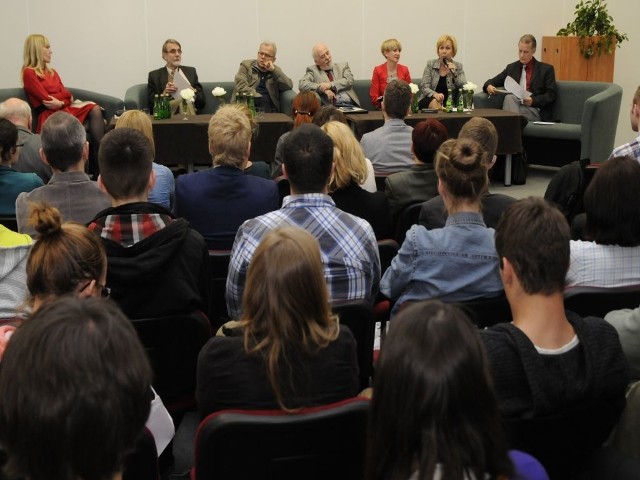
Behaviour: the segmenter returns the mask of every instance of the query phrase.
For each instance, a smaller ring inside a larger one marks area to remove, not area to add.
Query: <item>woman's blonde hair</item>
[[[439,37],[436,43],[436,52],[437,54],[440,47],[440,46],[447,42],[450,42],[452,46],[452,57],[455,57],[457,53],[457,43],[456,38],[449,34],[444,34]]]
[[[33,68],[38,76],[43,77],[45,73],[49,73],[53,71],[44,61],[43,56],[43,48],[50,45],[49,40],[44,35],[38,34],[31,34],[25,40],[23,52],[23,65],[21,69],[21,80],[22,78],[22,72],[27,68]]]
[[[150,143],[153,156],[155,159],[155,146],[152,123],[147,114],[139,110],[128,110],[121,115],[116,122],[114,129],[123,128],[131,128],[139,131],[143,133]]]
[[[367,174],[367,167],[363,150],[350,128],[341,122],[331,121],[321,127],[332,140],[334,145],[333,152],[333,158],[335,165],[329,180],[329,191],[332,192],[348,186],[352,183],[359,185],[365,182]]]
[[[382,42],[381,47],[381,52],[384,56],[385,52],[388,52],[396,49],[401,52],[402,48],[401,43],[396,39],[395,38],[391,38],[386,40]]]
[[[481,195],[485,192],[488,181],[488,163],[486,159],[487,154],[476,141],[469,139],[445,140],[435,157],[435,170],[440,181],[444,183],[451,197],[451,201],[454,206],[461,200],[479,201]]]
[[[267,374],[278,404],[286,410],[283,392],[289,396],[304,397],[305,381],[295,382],[295,378],[299,378],[307,357],[314,355],[337,338],[340,332],[336,317],[331,314],[327,287],[322,266],[318,242],[311,234],[300,228],[285,227],[271,231],[265,236],[256,250],[248,270],[243,299],[244,348],[247,354],[258,354],[265,359]]]

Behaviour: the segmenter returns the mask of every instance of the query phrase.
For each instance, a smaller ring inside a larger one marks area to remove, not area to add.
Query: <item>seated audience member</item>
[[[630,366],[631,374],[632,379],[636,380],[640,379],[640,307],[633,309],[623,309],[612,311],[606,314],[604,319],[612,325],[618,333],[623,350]]]
[[[411,149],[415,162],[407,171],[394,173],[385,179],[385,194],[388,198],[391,209],[392,218],[396,219],[404,208],[415,203],[424,202],[438,196],[437,179],[433,162],[435,153],[443,142],[448,139],[448,132],[446,128],[439,120],[431,119],[421,122],[413,128]]]
[[[258,48],[257,59],[250,59],[242,61],[234,79],[234,90],[232,95],[231,102],[235,102],[236,95],[241,92],[254,91],[261,96],[254,99],[256,108],[262,108],[267,113],[280,111],[280,96],[281,92],[292,89],[293,85],[292,80],[275,64],[277,48],[274,42],[263,41]]]
[[[4,470],[10,478],[25,478],[31,480],[64,479],[121,479],[124,456],[130,451],[143,429],[150,412],[150,385],[152,373],[144,350],[130,322],[114,304],[97,299],[64,298],[41,309],[22,325],[12,337],[3,358],[0,373],[0,440],[9,460]]]
[[[385,121],[383,126],[362,136],[361,143],[366,157],[370,159],[376,173],[384,175],[408,169],[414,164],[411,151],[412,141],[412,128],[403,121],[409,109],[412,94],[408,84],[401,80],[393,80],[386,86],[382,107],[383,116]]]
[[[42,129],[42,161],[52,167],[53,175],[48,184],[27,193],[21,193],[16,199],[16,216],[19,231],[33,235],[36,231],[28,223],[30,203],[45,202],[57,208],[64,220],[86,224],[100,211],[110,206],[110,199],[85,172],[85,166],[88,160],[89,150],[85,129],[76,117],[66,112],[56,112],[47,119]]]
[[[88,228],[101,238],[107,252],[108,264],[107,285],[111,290],[111,298],[116,301],[129,318],[150,318],[197,310],[208,312],[210,291],[209,284],[208,251],[202,236],[183,219],[176,219],[164,208],[147,201],[148,192],[154,186],[155,176],[152,170],[153,156],[150,143],[140,131],[121,127],[106,134],[101,144],[99,160],[101,174],[98,180],[99,186],[112,198],[112,207],[102,211],[89,223]]]
[[[18,143],[18,131],[15,125],[6,119],[0,117],[0,215],[9,216],[16,216],[16,199],[21,192],[29,192],[34,189],[43,185],[42,180],[34,173],[23,173],[16,171],[13,167],[18,159],[20,145]]]
[[[436,301],[428,301],[409,306],[395,318],[382,348],[376,372],[371,410],[366,479],[424,479],[447,478],[458,479],[511,478],[535,480],[549,479],[543,467],[532,457],[522,452],[508,450],[484,349],[476,329],[459,308]]]
[[[226,336],[213,337],[202,350],[198,359],[197,398],[200,413],[203,417],[215,411],[230,408],[253,409],[288,409],[332,403],[356,395],[358,391],[358,370],[355,341],[348,328],[339,326],[336,316],[331,313],[318,243],[311,234],[299,228],[283,227],[267,233],[258,246],[248,270],[246,286],[243,297],[243,313],[235,329],[222,328]]]
[[[293,100],[291,115],[294,121],[293,128],[294,130],[301,125],[307,123],[311,123],[316,112],[320,109],[321,105],[318,95],[313,92],[299,92]],[[276,178],[282,176],[283,150],[284,141],[291,132],[285,132],[278,140],[274,157],[272,178]]]
[[[33,132],[32,115],[31,108],[28,103],[21,99],[17,98],[10,98],[0,103],[0,117],[5,118],[14,124],[18,130],[18,143],[23,145],[19,152],[19,157],[13,168],[19,172],[28,173],[36,173],[46,185],[52,175],[51,167],[42,161],[40,155],[41,142],[40,135]]]
[[[378,111],[381,107],[381,101],[386,87],[389,82],[396,78],[411,84],[411,77],[407,66],[399,64],[400,56],[402,49],[400,42],[396,38],[384,40],[381,46],[381,54],[385,57],[386,62],[375,67],[373,71],[370,89],[370,98],[372,103]]]
[[[333,162],[333,142],[319,127],[310,124],[300,126],[291,133],[284,142],[283,175],[290,181],[291,195],[284,198],[282,208],[248,221],[240,226],[232,249],[226,288],[227,308],[232,319],[242,318],[241,306],[247,270],[258,244],[269,231],[281,226],[299,226],[313,235],[319,242],[326,281],[329,287],[331,301],[335,303],[361,299],[373,302],[378,292],[380,265],[377,243],[372,229],[368,222],[339,210],[327,193]]]
[[[251,129],[249,121],[243,112],[232,105],[227,105],[220,108],[211,118],[208,131],[209,149],[213,159],[213,166],[205,171],[178,176],[176,188],[176,214],[188,221],[193,228],[203,235],[209,249],[231,249],[238,228],[244,221],[277,209],[279,202],[277,187],[273,181],[251,175],[243,175],[243,169],[249,157],[251,137]]]
[[[327,46],[320,42],[312,47],[312,54],[315,64],[311,66],[307,67],[305,74],[299,81],[299,88],[300,92],[316,92],[319,96],[323,104],[332,104],[342,106],[360,106],[359,99],[353,87],[354,80],[353,75],[347,62],[339,63],[333,63],[331,54]]]
[[[27,295],[26,268],[27,258],[33,242],[29,235],[13,232],[0,223],[0,321],[16,318],[18,310],[23,304]]]
[[[501,414],[506,423],[511,446],[525,450],[538,458],[553,478],[580,478],[587,461],[608,437],[616,423],[625,403],[625,389],[629,380],[628,366],[615,329],[600,318],[590,317],[584,318],[564,309],[564,287],[570,252],[570,233],[568,224],[560,212],[541,198],[531,197],[514,203],[506,209],[496,228],[495,242],[500,261],[500,273],[513,318],[512,323],[502,323],[480,332],[486,347]]]
[[[580,286],[607,287],[615,287],[640,284],[640,198],[635,191],[640,183],[640,163],[630,157],[616,157],[605,162],[597,171],[585,192],[583,199],[585,214],[584,240],[571,240],[571,259],[567,277],[567,287]]]
[[[436,154],[436,172],[438,176],[438,188],[449,214],[445,227],[428,231],[423,225],[412,225],[398,253],[382,278],[380,289],[383,294],[397,301],[392,313],[396,312],[403,302],[436,298],[449,302],[456,302],[498,295],[503,291],[498,271],[498,258],[494,246],[493,229],[486,226],[480,212],[480,198],[488,183],[486,154],[479,144],[468,138],[452,141],[450,156]]]
[[[495,165],[498,138],[495,126],[487,119],[480,117],[473,117],[464,124],[457,139],[470,139],[477,142],[487,154],[488,170]],[[487,188],[481,196],[481,213],[487,226],[494,228],[505,208],[517,199],[503,194],[493,194],[489,192],[487,183]],[[437,196],[423,203],[419,217],[419,224],[424,226],[428,229],[442,228],[446,223],[447,215],[442,196]]]
[[[329,194],[338,208],[346,212],[364,219],[371,225],[377,239],[390,238],[392,232],[388,201],[383,192],[372,193],[364,190],[360,185],[365,182],[367,174],[367,166],[362,148],[349,127],[343,123],[332,121],[322,126],[323,131],[330,137],[334,144],[333,153],[334,168],[329,181]]]
[[[537,43],[535,37],[530,34],[525,34],[520,39],[518,45],[519,60],[507,65],[503,71],[494,77],[486,81],[483,87],[483,92],[493,95],[498,94],[497,88],[504,88],[506,77],[510,77],[528,92],[530,92],[530,96],[520,99],[511,93],[504,96],[503,110],[511,111],[523,115],[530,121],[543,120],[552,120],[551,111],[557,95],[554,66],[537,60],[534,56]]]
[[[267,179],[271,179],[271,165],[264,161],[253,161],[248,159],[243,170],[244,175],[251,175]],[[259,125],[255,117],[255,116],[246,103],[232,103],[231,105],[245,115],[249,121],[251,132],[251,143],[256,138],[259,133]]]
[[[203,109],[206,103],[206,98],[202,86],[199,81],[195,67],[189,67],[181,64],[181,56],[182,54],[181,45],[176,39],[167,39],[162,46],[162,57],[166,65],[156,70],[149,72],[147,92],[148,96],[148,107],[151,112],[154,106],[154,99],[155,95],[167,94],[172,96],[171,107],[174,112],[178,110],[181,101],[179,85],[183,84],[185,79],[189,86],[195,93],[194,106],[196,112]],[[176,76],[181,77],[176,80]]]
[[[611,154],[610,159],[615,157],[628,156],[634,158],[638,161],[640,161],[640,134],[638,137],[630,142],[615,148]],[[633,96],[630,114],[630,122],[632,130],[635,132],[639,132],[640,114],[640,85]]]
[[[175,197],[175,189],[173,172],[169,168],[154,161],[152,165],[152,169],[155,175],[156,181],[148,196],[148,201],[160,205],[169,210],[172,208]],[[132,128],[141,131],[150,142],[153,155],[155,159],[155,144],[153,132],[153,127],[148,115],[139,110],[130,110],[123,113],[116,122],[115,128]]]

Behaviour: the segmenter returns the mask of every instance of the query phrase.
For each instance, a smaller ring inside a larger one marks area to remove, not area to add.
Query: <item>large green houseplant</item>
[[[580,39],[580,44],[581,52],[587,59],[596,54],[600,55],[604,52],[611,55],[614,39],[618,47],[624,40],[628,41],[628,35],[619,32],[613,23],[613,18],[608,14],[606,2],[602,0],[581,0],[576,6],[574,20],[565,27],[559,30],[556,35],[561,36],[577,35]]]

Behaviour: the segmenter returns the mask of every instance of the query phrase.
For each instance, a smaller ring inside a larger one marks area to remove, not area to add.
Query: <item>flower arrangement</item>
[[[220,105],[221,105],[225,103],[225,99],[224,98],[227,92],[226,91],[223,87],[216,87],[212,90],[212,94],[218,101]]]
[[[189,88],[185,88],[180,91],[180,95],[183,100],[191,103],[195,102],[195,92],[193,89]]]
[[[417,113],[419,109],[418,106],[418,98],[419,86],[414,83],[409,83],[409,86],[411,90],[412,96],[411,105],[411,109],[412,113]]]
[[[478,86],[471,82],[468,82],[463,85],[463,90],[464,90],[468,92],[474,92],[478,87]]]
[[[465,108],[469,110],[474,110],[473,102],[474,91],[479,87],[472,82],[468,82],[463,85],[462,89],[467,94],[463,97],[465,104]]]

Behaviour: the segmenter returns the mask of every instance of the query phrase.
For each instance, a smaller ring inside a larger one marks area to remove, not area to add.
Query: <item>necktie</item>
[[[332,71],[333,70],[327,70],[326,73],[330,82],[332,82],[334,81],[334,77]]]
[[[522,65],[522,72],[520,80],[520,86],[524,89],[526,90],[527,86],[527,82],[526,65]]]

